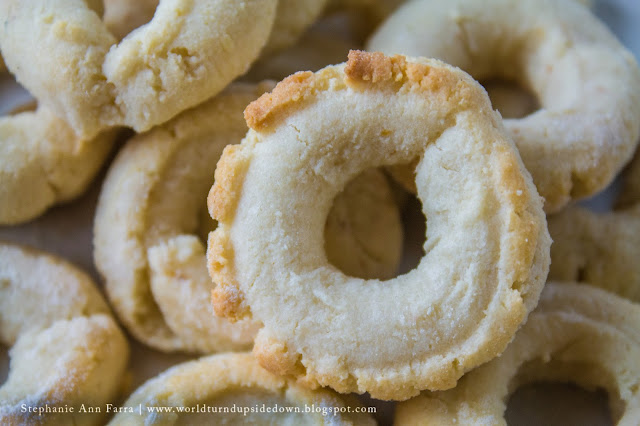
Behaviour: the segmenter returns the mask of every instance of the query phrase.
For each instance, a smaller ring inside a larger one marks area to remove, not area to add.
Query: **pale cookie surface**
[[[70,200],[80,195],[88,186],[107,158],[117,134],[115,130],[102,132],[92,140],[84,141],[76,137],[72,129],[46,107],[40,106],[34,111],[26,111],[0,118],[0,198],[0,224],[15,224],[33,219],[55,204]]]
[[[349,53],[349,63],[291,76],[244,110],[251,129],[241,144],[226,148],[216,170],[216,180],[209,197],[209,209],[220,225],[208,238],[208,267],[217,286],[213,295],[215,312],[237,319],[249,316],[264,323],[253,350],[261,365],[275,373],[294,376],[309,386],[329,386],[341,392],[367,392],[378,399],[407,399],[423,389],[452,388],[462,373],[500,354],[536,303],[548,270],[549,239],[539,196],[482,88],[466,74],[439,61],[354,52]],[[346,276],[328,263],[323,247],[323,229],[332,201],[350,179],[368,168],[404,162],[420,157],[416,182],[428,224],[423,258],[414,270],[390,280],[367,280]]]
[[[525,91],[511,84],[495,80],[482,83],[490,98],[493,108],[499,111],[503,118],[517,118],[525,116],[537,109],[537,102],[533,96]],[[416,193],[415,176],[415,167],[419,161],[415,160],[407,164],[394,165],[386,168],[387,171],[400,186],[411,193]]]
[[[130,407],[137,409],[141,403],[145,414],[141,419],[138,413],[118,413],[108,425],[150,423],[168,425],[222,424],[291,425],[374,425],[375,421],[357,403],[353,404],[350,398],[340,396],[328,390],[310,390],[272,374],[260,367],[251,354],[238,353],[215,355],[175,366],[147,382],[132,394],[123,406],[125,410]],[[207,407],[218,411],[193,413],[147,414],[147,407]],[[283,412],[259,412],[260,407],[271,409],[281,407]],[[234,406],[241,411],[229,412]],[[304,412],[313,408],[313,412]]]
[[[106,290],[116,312],[125,325],[137,339],[155,348],[166,351],[181,350],[209,353],[214,351],[250,348],[257,328],[252,323],[230,324],[226,319],[215,318],[209,302],[212,285],[206,271],[205,248],[199,237],[212,229],[214,224],[201,216],[214,175],[215,166],[225,145],[241,140],[248,129],[241,114],[245,106],[273,85],[261,85],[235,85],[207,103],[185,112],[171,121],[129,141],[119,153],[111,167],[105,180],[96,212],[94,244],[96,265],[106,282]]]
[[[163,351],[179,350],[204,353],[251,348],[258,325],[253,323],[231,324],[227,319],[214,317],[210,301],[211,281],[207,273],[204,240],[215,225],[206,212],[207,193],[213,181],[215,166],[225,145],[240,142],[248,129],[242,114],[244,107],[274,85],[266,83],[261,85],[235,84],[212,100],[145,134],[137,136],[127,143],[114,162],[104,183],[96,215],[94,244],[96,265],[105,278],[107,292],[121,320],[138,340]],[[356,179],[336,200],[334,208],[327,221],[325,242],[335,265],[351,275],[380,278],[393,276],[398,267],[402,252],[402,226],[400,216],[388,184],[380,171],[372,170]]]
[[[552,261],[548,278],[555,280],[584,282],[603,288],[640,304],[640,203],[626,210],[603,213],[595,213],[583,208],[575,207],[569,208],[556,215],[551,216],[548,221],[549,230],[554,242],[551,248]]]
[[[443,392],[425,393],[396,407],[395,425],[507,425],[504,414],[509,396],[520,386],[539,381],[572,382],[587,389],[604,388],[610,396],[609,404],[616,425],[637,425],[640,417],[640,320],[640,307],[611,293],[593,287],[571,283],[548,283],[537,307],[502,356],[465,375],[456,388]]]
[[[91,279],[85,274],[66,262],[41,252],[12,245],[0,244],[0,343],[10,346],[11,365],[7,380],[0,388],[0,424],[75,424],[79,425],[100,424],[105,419],[98,414],[83,414],[78,411],[81,404],[103,407],[117,398],[127,361],[129,349],[125,338],[113,319],[106,304]],[[34,408],[73,407],[75,412],[42,414],[24,411],[23,406]]]
[[[327,0],[278,0],[275,19],[270,36],[262,52],[262,56],[268,56],[277,51],[288,47],[296,43],[301,34],[320,16]],[[129,32],[151,20],[158,4],[159,0],[138,0],[134,2],[127,0],[105,0],[105,12],[104,21],[111,32],[119,39],[124,38]]]
[[[571,200],[590,196],[605,188],[630,158],[640,134],[640,70],[634,58],[605,26],[584,6],[572,0],[495,0],[480,2],[469,0],[436,1],[420,0],[408,3],[399,9],[381,26],[367,43],[368,50],[438,58],[463,69],[480,81],[497,78],[516,82],[536,95],[541,106],[539,110],[523,118],[505,120],[505,126],[514,140],[539,192],[545,199],[545,211],[550,212],[558,211]]]
[[[257,57],[269,34],[274,20],[277,0],[246,0],[240,3],[233,0],[164,0],[159,3],[153,19],[118,43],[96,13],[88,8],[83,0],[65,0],[53,2],[45,0],[30,2],[8,0],[0,3],[0,20],[5,23],[0,30],[0,46],[5,62],[21,84],[40,101],[66,120],[79,136],[88,139],[107,127],[122,125],[144,131],[215,95],[236,77],[242,74]]]

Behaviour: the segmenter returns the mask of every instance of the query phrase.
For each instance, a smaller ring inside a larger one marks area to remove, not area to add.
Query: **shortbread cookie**
[[[85,191],[106,159],[113,146],[118,131],[113,130],[102,132],[92,140],[84,141],[76,137],[72,129],[46,107],[40,106],[34,111],[26,111],[0,118],[0,224],[16,224],[30,220],[40,215],[51,206],[76,198]]]
[[[242,118],[242,112],[246,105],[273,85],[235,85],[215,98],[196,108],[185,112],[171,121],[129,141],[118,154],[106,177],[97,207],[94,232],[94,255],[97,268],[105,279],[107,294],[121,321],[137,339],[157,349],[168,351],[180,350],[205,353],[251,348],[257,327],[252,323],[231,324],[226,320],[215,317],[209,304],[211,284],[206,271],[205,248],[198,235],[209,230],[200,231],[201,211],[212,181],[216,163],[226,145],[241,140],[248,129]]]
[[[94,240],[96,265],[105,278],[107,293],[122,322],[138,340],[163,351],[179,350],[204,353],[250,348],[259,325],[249,322],[231,324],[226,319],[214,317],[210,301],[211,281],[207,274],[204,240],[216,224],[206,215],[206,197],[213,180],[215,166],[226,144],[239,142],[248,130],[242,114],[244,107],[274,85],[266,83],[261,85],[234,85],[214,99],[145,134],[137,136],[127,143],[114,162],[105,181],[97,209]],[[402,226],[399,213],[388,185],[380,171],[373,170],[354,182],[353,189],[337,197],[335,212],[327,223],[325,240],[331,259],[336,266],[355,276],[390,278],[398,268],[402,251]]]
[[[545,199],[545,211],[557,212],[570,201],[590,196],[605,188],[630,158],[640,135],[640,69],[633,56],[586,7],[573,0],[494,0],[481,2],[473,0],[416,0],[403,5],[381,26],[367,43],[368,50],[438,58],[463,69],[480,81],[496,78],[516,82],[536,95],[541,106],[538,111],[521,119],[505,120],[505,126],[514,140],[539,192]]]
[[[526,92],[499,81],[491,81],[483,83],[483,86],[489,95],[493,108],[499,111],[503,118],[517,118],[525,116],[529,113],[535,111],[538,107],[535,99]],[[414,173],[418,161],[417,159],[407,164],[403,164],[391,166],[386,168],[387,171],[400,186],[410,193],[416,194],[415,174]]]
[[[219,92],[235,78],[245,72],[256,58],[270,33],[278,0],[246,0],[240,3],[234,0],[162,0],[152,20],[116,45],[116,40],[96,13],[89,9],[83,0],[33,1],[6,0],[0,3],[0,48],[8,68],[15,74],[19,82],[41,102],[67,121],[80,137],[91,138],[104,128],[122,125],[131,127],[140,132],[166,121],[186,109],[202,102]]]
[[[378,399],[406,399],[425,389],[450,389],[464,372],[500,354],[536,303],[548,271],[549,240],[541,200],[481,86],[467,74],[439,61],[352,51],[346,64],[328,67],[316,73],[296,73],[246,108],[245,117],[251,129],[241,144],[225,148],[207,205],[220,226],[209,236],[208,269],[217,286],[212,295],[216,312],[232,319],[251,317],[264,325],[257,337],[253,352],[262,366],[277,374],[293,376],[309,387],[329,386],[340,392],[367,392]],[[323,252],[323,228],[333,199],[352,178],[368,168],[406,162],[421,157],[417,170],[418,195],[428,222],[423,258],[413,271],[386,281],[351,278],[330,265]]]
[[[395,425],[506,425],[504,415],[509,397],[520,386],[539,381],[572,382],[587,389],[603,388],[608,392],[611,411],[617,425],[636,425],[640,416],[640,321],[640,307],[615,295],[591,286],[563,283],[548,283],[538,306],[502,356],[474,370],[463,377],[456,388],[444,392],[426,393],[396,406]]]
[[[577,281],[591,284],[605,289],[636,302],[640,303],[640,203],[636,206],[622,211],[602,213],[595,213],[580,207],[569,208],[549,218],[549,230],[554,242],[551,248],[552,261],[549,274],[550,280]]]
[[[374,421],[365,408],[349,397],[340,396],[328,390],[310,390],[272,374],[261,368],[250,354],[237,353],[215,355],[175,366],[147,382],[133,393],[109,425],[139,424],[152,422],[167,425],[200,424],[321,425],[376,425]],[[173,413],[149,412],[152,407],[173,407]],[[136,411],[142,405],[142,416]]]
[[[269,39],[262,52],[263,56],[268,56],[272,53],[295,44],[298,38],[319,16],[328,0],[278,0],[275,21]],[[152,19],[159,0],[139,0],[135,1],[123,0],[105,0],[105,11],[104,22],[112,33],[119,39],[123,38],[134,29],[148,22]]]
[[[113,403],[118,394],[128,357],[128,343],[111,316],[108,308],[91,279],[73,266],[53,256],[27,248],[0,243],[0,343],[10,346],[10,371],[6,382],[0,388],[0,424],[45,424],[49,425],[70,424],[82,425],[103,424],[105,415],[80,413],[81,405],[104,408],[106,403]],[[45,413],[45,407],[61,409],[70,406],[73,411]]]

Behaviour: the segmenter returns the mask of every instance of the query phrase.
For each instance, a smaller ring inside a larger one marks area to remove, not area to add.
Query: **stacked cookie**
[[[91,308],[72,294],[61,315],[28,307],[29,326],[9,333],[2,343],[12,345],[10,377],[0,390],[1,418],[11,422],[77,422],[98,425],[112,415],[112,424],[248,421],[261,422],[368,424],[374,420],[349,393],[368,394],[374,399],[398,401],[396,424],[502,424],[508,396],[520,385],[538,380],[571,381],[588,388],[603,387],[612,395],[613,416],[623,424],[639,422],[640,278],[634,261],[638,242],[626,233],[639,223],[636,169],[627,171],[620,211],[599,215],[568,205],[605,189],[633,155],[640,133],[640,70],[634,58],[587,8],[575,0],[476,0],[391,2],[176,0],[139,2],[66,0],[62,3],[5,1],[0,7],[0,48],[9,71],[38,99],[37,110],[4,117],[6,159],[1,166],[0,220],[8,225],[30,220],[55,203],[75,197],[86,188],[117,140],[128,137],[111,163],[100,192],[94,223],[94,260],[112,310],[132,338],[158,351],[207,355],[171,369],[132,392],[124,374],[127,346],[103,301]],[[0,260],[2,279],[2,327],[12,331],[25,313],[11,307],[51,275],[55,281],[38,293],[57,291],[68,279],[28,265],[60,262],[8,245]],[[88,372],[68,371],[69,382],[27,387],[33,354],[66,360],[65,349],[89,363]],[[403,266],[403,243],[414,230],[407,225],[406,208],[417,205],[427,224],[415,265]],[[85,345],[41,350],[59,321],[79,321],[100,322],[100,332],[81,325],[53,340],[88,334]],[[295,416],[255,409],[263,405],[293,407]],[[245,407],[243,414],[198,409],[202,407]],[[504,80],[525,88],[534,95],[522,99]],[[109,378],[94,377],[92,367],[110,370]],[[79,409],[100,406],[99,415]],[[44,408],[73,407],[64,413]]]

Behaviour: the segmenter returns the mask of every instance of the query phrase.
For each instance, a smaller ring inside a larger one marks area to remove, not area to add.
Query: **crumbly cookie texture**
[[[126,339],[116,324],[95,285],[88,276],[71,265],[50,255],[14,245],[0,244],[0,343],[11,347],[9,353],[11,360],[7,381],[0,388],[0,424],[67,424],[90,425],[103,423],[104,417],[94,413],[85,415],[78,411],[81,404],[100,406],[113,402],[118,395],[127,362],[129,349]],[[24,412],[22,404],[30,407],[59,406],[74,407],[74,412],[43,414]]]
[[[47,209],[53,205],[73,199],[85,191],[110,153],[117,134],[115,130],[103,132],[90,141],[84,141],[76,137],[72,129],[46,107],[40,106],[34,111],[26,111],[0,118],[0,182],[0,224],[15,224],[28,221],[40,215]]]
[[[259,85],[235,84],[214,99],[145,134],[134,137],[120,152],[109,171],[99,200],[95,223],[95,262],[106,281],[107,294],[123,323],[137,339],[159,350],[209,353],[217,351],[249,349],[259,326],[248,321],[236,325],[214,315],[210,301],[212,284],[207,272],[204,241],[216,225],[205,212],[207,193],[212,183],[216,164],[225,145],[241,141],[248,129],[242,114],[244,107],[274,85],[268,82]],[[402,223],[388,183],[380,170],[371,170],[354,180],[337,199],[325,229],[325,240],[334,265],[350,275],[381,278],[393,276],[398,267],[402,252]]]
[[[579,281],[600,287],[636,302],[640,303],[640,241],[640,203],[625,210],[603,213],[595,213],[580,207],[571,207],[548,219],[549,230],[554,242],[551,248],[552,261],[549,274],[550,279],[561,281]]]
[[[106,160],[118,133],[114,130],[104,131],[89,140],[77,137],[73,129],[67,123],[48,108],[35,102],[29,102],[14,109],[9,115],[0,117],[0,205],[0,225],[12,225],[26,222],[39,216],[54,205],[75,199],[85,191]],[[87,0],[87,6],[100,16],[103,10],[102,0]],[[0,56],[0,74],[7,71],[4,61]]]
[[[141,418],[138,413],[118,413],[108,425],[116,425],[150,421],[153,415],[153,421],[169,425],[188,423],[195,424],[210,422],[213,415],[218,424],[236,423],[240,415],[244,424],[273,424],[326,425],[329,418],[334,425],[374,425],[375,421],[362,408],[354,398],[339,395],[329,390],[310,390],[290,381],[274,375],[260,367],[251,354],[243,353],[231,353],[215,355],[177,365],[145,383],[130,396],[123,407],[154,406],[193,407],[203,404],[221,409],[215,413],[189,413],[147,414]],[[281,407],[290,407],[293,413],[263,412],[254,409],[264,405],[272,409],[277,405]],[[235,403],[237,408],[245,407],[252,411],[224,413],[225,408],[231,408]],[[313,412],[304,412],[313,408]],[[148,411],[143,407],[143,414]]]
[[[163,351],[179,350],[206,353],[215,351],[247,349],[251,347],[257,327],[252,323],[231,324],[225,319],[216,318],[211,309],[210,298],[211,281],[207,274],[205,259],[205,248],[199,237],[212,229],[216,224],[202,220],[201,212],[213,178],[216,164],[225,145],[241,140],[248,129],[241,114],[245,106],[274,85],[266,83],[259,85],[240,84],[229,87],[226,91],[204,104],[183,113],[171,121],[129,141],[118,154],[106,177],[97,207],[94,231],[95,262],[106,283],[107,294],[122,322],[138,340]]]
[[[502,356],[474,370],[463,377],[456,388],[443,392],[426,393],[397,405],[394,425],[438,425],[442,424],[479,425],[506,425],[504,414],[509,396],[520,386],[539,381],[573,382],[587,389],[603,388],[608,392],[614,423],[620,425],[635,425],[640,415],[640,363],[640,309],[638,305],[595,287],[571,283],[547,283],[537,307]]]
[[[91,138],[104,128],[120,125],[129,126],[140,132],[167,121],[182,111],[202,102],[218,93],[236,77],[245,72],[252,61],[256,59],[272,28],[277,0],[206,0],[202,1],[188,0],[164,1],[160,3],[151,22],[116,45],[116,39],[94,11],[90,10],[83,0],[64,0],[53,3],[45,0],[26,3],[18,0],[8,0],[0,3],[0,19],[4,24],[0,30],[0,46],[4,60],[19,82],[39,100],[66,121],[81,138]]]
[[[314,74],[309,72],[292,75],[245,109],[245,117],[251,129],[240,145],[227,147],[217,167],[215,183],[209,196],[209,210],[220,226],[209,236],[208,268],[217,286],[212,295],[216,313],[235,319],[251,316],[264,324],[257,337],[253,352],[262,366],[275,373],[295,377],[306,386],[329,386],[341,392],[369,392],[373,398],[402,400],[415,395],[422,389],[450,389],[464,372],[499,355],[536,304],[548,271],[550,241],[542,208],[542,202],[482,88],[465,73],[438,61],[353,51],[346,64],[328,67]],[[428,223],[424,257],[414,271],[387,281],[360,279],[346,276],[328,264],[323,248],[322,230],[333,198],[353,176],[368,168],[406,162],[420,157],[416,179],[418,191]]]
[[[640,71],[635,58],[588,9],[574,0],[492,0],[484,3],[471,0],[454,0],[446,2],[419,0],[405,4],[381,25],[367,43],[366,50],[437,58],[465,70],[479,81],[495,78],[516,82],[536,95],[541,106],[539,110],[523,118],[505,120],[504,124],[514,141],[525,165],[532,175],[538,191],[545,199],[545,212],[558,212],[570,201],[593,195],[606,187],[630,158],[640,136]]]

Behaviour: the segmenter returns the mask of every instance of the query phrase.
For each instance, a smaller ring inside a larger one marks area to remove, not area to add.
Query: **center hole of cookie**
[[[109,30],[118,40],[122,39],[132,31],[141,26],[150,22],[153,17],[160,0],[131,1],[127,0],[112,0],[105,3],[103,21]]]
[[[9,368],[9,359],[8,348],[0,343],[0,386],[6,382],[8,376]]]
[[[505,416],[508,425],[529,426],[537,425],[558,426],[592,426],[613,425],[607,398],[607,393],[600,389],[594,392],[588,391],[576,385],[544,382],[540,382],[523,386],[517,389],[509,400]]]
[[[407,193],[405,202],[402,208],[402,219],[404,240],[403,243],[403,253],[400,265],[398,271],[398,276],[409,272],[416,268],[425,254],[424,249],[426,238],[426,224],[427,222],[422,209],[422,204],[415,194]]]
[[[526,88],[512,81],[497,78],[485,80],[481,82],[487,91],[491,100],[494,109],[497,109],[501,114],[503,118],[522,118],[534,112],[540,108],[540,105],[536,95]]]
[[[350,181],[341,193],[336,196],[326,221],[324,233],[325,251],[328,261],[347,275],[358,278],[388,280],[416,267],[422,255],[422,246],[424,242],[424,217],[421,212],[419,201],[396,184],[380,169],[369,169]]]

